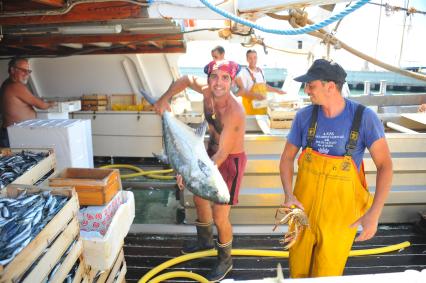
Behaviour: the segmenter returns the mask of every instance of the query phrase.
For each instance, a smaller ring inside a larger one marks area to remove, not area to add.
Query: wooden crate
[[[296,112],[294,109],[286,107],[268,107],[267,112],[267,114],[269,118],[269,126],[270,128],[279,129],[287,129],[291,128],[292,122],[295,116]]]
[[[109,102],[111,106],[114,104],[132,105],[136,105],[137,103],[136,95],[134,94],[111,94],[109,97]]]
[[[82,96],[82,100],[108,100],[108,95],[104,94],[85,94]]]
[[[82,110],[83,111],[105,111],[107,110],[107,106],[95,105],[83,105]]]
[[[53,187],[65,187],[70,186],[75,187],[78,197],[80,205],[104,205],[110,201],[118,191],[122,189],[121,181],[119,171],[118,169],[78,168],[66,168],[56,176],[49,179],[49,185]]]
[[[82,100],[82,103],[83,107],[88,106],[105,106],[109,103],[108,102],[107,100]]]
[[[106,283],[121,282],[125,282],[125,275],[127,271],[126,262],[125,263],[124,252],[122,248],[116,259],[112,267],[106,271],[102,271],[94,269],[89,269],[90,271],[88,273],[89,282]]]
[[[49,172],[56,169],[56,160],[55,155],[53,149],[35,149],[31,148],[27,149],[3,148],[0,152],[0,156],[9,156],[23,151],[29,151],[37,153],[42,152],[48,153],[48,156],[42,160],[23,174],[13,181],[12,184],[34,185],[34,184]]]
[[[107,95],[93,94],[91,95],[83,95],[81,99],[82,106],[82,110],[85,111],[103,111],[107,110],[108,104],[108,97]]]
[[[293,120],[285,120],[273,119],[275,120],[270,119],[269,122],[269,127],[275,129],[290,129],[292,124]]]
[[[51,282],[62,282],[77,259],[82,253],[82,242],[79,238],[79,225],[77,215],[79,208],[77,196],[74,189],[66,188],[41,188],[32,186],[14,185],[9,185],[2,193],[2,197],[15,198],[24,190],[29,194],[35,194],[44,191],[51,191],[52,194],[66,196],[70,199],[65,205],[32,241],[6,266],[0,266],[0,283],[21,281],[31,283],[38,282],[42,282],[49,274],[53,268],[70,245],[77,239],[76,243],[71,250],[54,277],[59,280]],[[25,274],[25,279],[21,277]]]

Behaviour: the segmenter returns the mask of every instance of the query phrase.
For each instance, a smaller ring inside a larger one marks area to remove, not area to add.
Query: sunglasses
[[[15,68],[27,74],[31,74],[32,72],[32,70],[19,67],[15,66],[14,68]]]

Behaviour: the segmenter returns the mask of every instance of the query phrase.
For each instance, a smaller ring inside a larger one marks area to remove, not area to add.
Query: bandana
[[[213,70],[217,70],[218,69],[222,71],[227,72],[233,80],[240,70],[240,65],[233,61],[230,61],[224,60],[222,61],[212,61],[208,64],[205,66],[204,71],[207,75],[210,75]]]

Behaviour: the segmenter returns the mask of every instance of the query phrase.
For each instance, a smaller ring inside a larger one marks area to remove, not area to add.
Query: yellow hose
[[[106,165],[99,167],[102,168],[116,168],[129,169],[137,172],[138,173],[122,174],[121,173],[121,178],[125,179],[128,178],[132,178],[140,176],[146,176],[150,178],[156,179],[167,180],[172,180],[176,178],[173,176],[168,176],[158,175],[161,174],[172,173],[173,169],[156,170],[146,171],[136,166],[125,164],[112,164],[110,165]]]
[[[144,275],[138,282],[141,283],[147,283],[150,279],[163,270],[171,266],[187,261],[194,259],[210,256],[217,256],[217,251],[212,249],[207,251],[198,252],[184,255],[174,258],[163,263],[154,268]],[[348,256],[359,256],[366,255],[379,254],[399,250],[410,246],[410,242],[406,241],[401,243],[384,247],[368,249],[358,250],[351,250]],[[279,257],[286,258],[290,255],[288,251],[255,250],[239,249],[233,249],[231,254],[235,256],[254,256],[275,257]],[[159,281],[153,281],[157,279],[157,277],[149,282],[161,282]],[[195,280],[199,280],[199,282],[205,282],[198,279],[192,278]],[[173,277],[167,277],[168,280]],[[165,273],[164,276],[169,273]]]
[[[170,272],[163,274],[160,275],[151,280],[150,283],[156,283],[164,281],[171,278],[188,278],[204,283],[209,283],[209,280],[208,280],[204,277],[196,273],[184,271],[177,271],[175,272]]]

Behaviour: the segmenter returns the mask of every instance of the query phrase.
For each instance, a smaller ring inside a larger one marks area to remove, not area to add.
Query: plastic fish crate
[[[118,208],[106,233],[103,237],[91,237],[81,236],[83,243],[83,254],[87,265],[88,265],[93,269],[103,271],[111,269],[112,266],[124,243],[124,239],[128,232],[135,216],[135,204],[134,197],[132,192],[124,191],[126,201]]]
[[[80,205],[103,205],[109,202],[115,195],[118,191],[122,189],[120,174],[118,169],[80,168],[66,168],[56,176],[49,178],[49,185],[53,187],[68,187],[70,186],[75,187],[76,192],[77,192]]]
[[[53,149],[46,149],[24,148],[3,148],[0,152],[0,157],[6,156],[10,156],[14,154],[19,153],[23,151],[28,151],[32,152],[37,153],[43,152],[48,154],[48,156],[39,162],[12,182],[14,184],[33,185],[48,173],[52,170],[56,170],[56,158]]]
[[[124,252],[122,248],[114,262],[112,267],[104,272],[100,270],[94,269],[89,268],[88,277],[90,282],[105,283],[116,282],[120,283],[125,281],[125,275],[127,271],[127,268],[124,256]]]
[[[79,225],[77,215],[79,208],[77,195],[72,188],[43,188],[31,186],[14,185],[10,185],[1,192],[1,197],[16,198],[23,190],[27,190],[27,194],[35,194],[44,191],[49,191],[54,195],[58,195],[67,196],[69,199],[65,205],[32,241],[8,264],[4,266],[0,266],[0,282],[27,282],[31,283],[44,281],[61,258],[65,251],[73,244],[71,249],[68,254],[63,260],[61,265],[51,279],[51,282],[62,282],[73,266],[80,257],[80,262],[82,270],[86,268],[84,261],[81,257],[83,250],[83,245],[81,239],[79,239]]]

